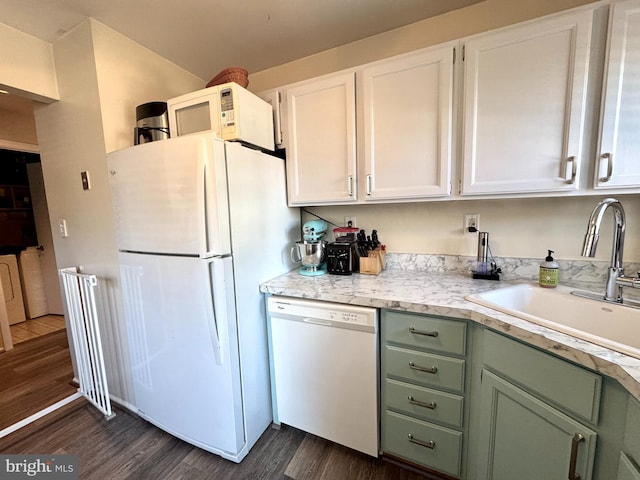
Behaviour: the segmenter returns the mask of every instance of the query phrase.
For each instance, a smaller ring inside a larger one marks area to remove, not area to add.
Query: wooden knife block
[[[380,271],[384,269],[386,265],[386,251],[379,248],[375,250],[370,250],[367,257],[360,257],[359,262],[359,269],[361,274],[368,274],[377,275]]]

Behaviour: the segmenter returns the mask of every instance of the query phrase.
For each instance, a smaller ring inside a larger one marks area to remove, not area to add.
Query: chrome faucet
[[[592,212],[588,222],[587,231],[583,245],[582,256],[589,257],[595,256],[598,241],[601,222],[605,212],[609,207],[613,210],[614,218],[613,244],[611,258],[611,262],[607,272],[606,289],[603,300],[612,302],[623,303],[623,286],[630,286],[634,288],[640,288],[640,277],[628,277],[624,275],[624,270],[622,261],[624,244],[625,230],[625,214],[621,203],[616,198],[606,198],[597,204]]]

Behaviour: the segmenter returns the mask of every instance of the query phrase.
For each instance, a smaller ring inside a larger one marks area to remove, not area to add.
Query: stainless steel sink
[[[575,295],[576,289],[562,286],[552,289],[543,288],[535,284],[520,284],[468,296],[467,300],[532,322],[640,359],[640,309],[628,307],[623,305],[585,298]]]

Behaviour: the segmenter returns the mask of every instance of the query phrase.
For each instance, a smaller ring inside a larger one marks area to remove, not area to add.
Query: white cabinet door
[[[591,35],[592,11],[585,11],[560,16],[486,34],[467,41],[465,48],[464,96],[463,169],[462,195],[484,194],[563,191],[577,189],[582,151],[587,75]]]
[[[287,165],[288,195],[290,205],[306,205],[356,202],[357,195],[356,187],[355,98],[355,73],[349,72],[322,78],[286,89],[287,129]]]
[[[453,45],[448,45],[415,54],[386,61],[362,70],[364,105],[364,178],[359,179],[364,190],[361,196],[365,201],[407,199],[447,196],[450,192],[451,163],[453,76]]]
[[[610,18],[608,52],[603,89],[603,103],[599,157],[596,164],[595,189],[604,188],[640,187],[640,162],[637,155],[640,150],[640,116],[638,112],[640,108],[640,0],[631,0],[613,4]]]

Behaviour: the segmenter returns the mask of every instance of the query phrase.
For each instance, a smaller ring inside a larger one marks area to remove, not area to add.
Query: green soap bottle
[[[553,252],[552,250],[548,250],[548,255],[545,259],[545,261],[540,264],[539,275],[539,286],[547,288],[555,288],[558,284],[559,265],[552,256]]]

